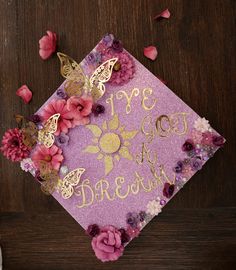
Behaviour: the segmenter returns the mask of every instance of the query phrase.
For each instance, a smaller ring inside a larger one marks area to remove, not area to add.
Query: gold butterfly
[[[95,102],[104,95],[105,91],[105,87],[104,83],[108,82],[112,74],[113,68],[115,64],[118,60],[118,58],[112,58],[106,61],[99,66],[94,72],[90,78],[85,75],[80,65],[74,60],[70,57],[64,54],[59,52],[57,55],[60,61],[61,65],[60,71],[62,76],[67,79],[64,85],[65,91],[69,96],[77,95],[79,96],[85,93],[90,93]]]
[[[46,122],[43,128],[44,129],[39,130],[38,133],[38,141],[43,144],[46,148],[50,148],[53,144],[55,140],[54,134],[57,130],[57,126],[60,115],[59,113],[52,115]]]
[[[68,199],[73,195],[74,191],[74,187],[78,185],[81,177],[85,170],[84,168],[78,168],[68,173],[63,179],[64,180],[60,180],[59,189],[63,198],[66,199]]]

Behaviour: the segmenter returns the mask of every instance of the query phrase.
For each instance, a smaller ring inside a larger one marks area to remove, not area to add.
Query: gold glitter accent
[[[121,90],[116,93],[116,98],[119,100],[123,99],[124,98],[125,98],[127,103],[126,104],[126,114],[129,114],[131,111],[131,104],[133,97],[137,97],[138,96],[140,92],[138,88],[133,88],[135,89],[132,89],[130,96],[125,92],[126,91]]]
[[[87,125],[86,127],[93,133],[94,137],[91,141],[96,145],[88,145],[84,150],[84,152],[92,154],[98,154],[97,159],[104,162],[105,171],[105,175],[111,172],[114,166],[114,160],[119,161],[121,157],[130,160],[134,159],[133,158],[129,151],[130,141],[132,139],[137,135],[138,131],[135,130],[131,131],[126,131],[124,126],[120,126],[119,116],[116,113],[110,121],[104,121],[101,128],[95,125]],[[112,155],[115,154],[115,156]]]
[[[105,133],[101,138],[99,142],[101,150],[105,153],[110,154],[117,152],[120,147],[121,142],[119,136],[117,134],[113,133]]]
[[[147,104],[146,106],[146,102],[149,98],[148,96],[152,95],[153,91],[153,89],[151,88],[145,88],[144,87],[143,92],[142,106],[145,110],[149,110],[148,111],[153,109],[155,107],[157,100],[158,99],[153,99],[153,104],[148,106]]]

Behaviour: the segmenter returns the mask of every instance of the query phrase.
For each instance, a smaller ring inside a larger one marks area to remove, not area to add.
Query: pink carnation
[[[83,97],[71,96],[67,101],[67,110],[72,114],[73,118],[73,126],[82,125],[88,124],[90,120],[89,117],[89,116],[91,113],[92,112],[93,100],[91,96],[81,96]]]
[[[60,113],[60,117],[58,121],[58,127],[56,133],[55,131],[55,135],[59,135],[61,132],[68,133],[69,128],[72,128],[73,126],[72,121],[73,123],[73,114],[67,110],[67,106],[66,105],[67,103],[65,99],[60,99],[58,100],[54,99],[48,104],[44,107],[42,113],[41,111],[41,115],[45,123],[48,119],[48,118],[55,114]]]
[[[15,129],[10,129],[7,131],[5,133],[2,140],[2,145],[0,149],[5,157],[8,159],[9,159],[14,162],[20,161],[29,156],[30,150],[23,142],[23,136],[21,132],[18,128],[13,128]]]
[[[39,53],[40,57],[44,60],[48,59],[51,55],[51,54],[55,52],[56,48],[56,44],[57,38],[56,33],[52,32],[48,30],[47,33],[47,35],[44,35],[39,41],[39,48],[40,46]]]
[[[35,166],[39,169],[40,163],[40,161],[44,161],[48,163],[52,169],[59,170],[61,163],[62,162],[64,158],[62,154],[62,150],[55,145],[54,145],[49,148],[47,148],[43,145],[38,145],[40,146],[37,146],[34,152],[31,157],[33,161]]]
[[[99,234],[92,239],[92,247],[95,253],[96,257],[102,261],[103,262],[110,261],[114,261],[118,259],[123,253],[124,248],[121,241],[121,233],[119,230],[112,226],[106,226],[101,229]]]
[[[102,56],[103,61],[105,61],[109,59],[114,57],[118,58],[118,60],[113,69],[112,75],[109,81],[112,85],[122,85],[126,83],[132,79],[134,75],[135,71],[135,66],[134,62],[132,58],[129,54],[124,51],[120,52],[115,52],[111,49],[107,49],[105,53]]]

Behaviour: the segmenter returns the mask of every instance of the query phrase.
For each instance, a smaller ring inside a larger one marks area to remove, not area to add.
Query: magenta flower
[[[18,128],[13,128],[15,129],[10,129],[6,131],[3,137],[2,141],[2,145],[0,148],[0,149],[5,157],[10,160],[14,162],[20,161],[29,156],[30,150],[23,142],[23,136],[21,132]]]
[[[123,253],[124,247],[122,244],[121,239],[121,233],[119,230],[112,226],[107,226],[100,229],[100,233],[94,237],[93,236],[92,242],[91,244],[97,258],[101,260],[103,262],[110,261],[114,261],[118,259]]]

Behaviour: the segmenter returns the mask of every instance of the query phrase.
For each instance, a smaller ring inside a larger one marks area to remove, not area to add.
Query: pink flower
[[[23,142],[23,136],[21,132],[18,128],[13,128],[15,129],[10,129],[7,131],[5,133],[2,140],[2,145],[0,149],[5,157],[7,157],[7,159],[9,159],[14,162],[20,161],[29,156],[30,150]]]
[[[73,114],[67,110],[67,106],[66,105],[67,103],[65,99],[60,99],[58,100],[54,99],[48,104],[44,107],[42,113],[41,111],[41,115],[45,123],[48,119],[48,118],[57,113],[60,113],[60,117],[58,121],[58,127],[56,132],[55,133],[56,136],[60,134],[61,132],[68,133],[69,128],[73,127],[72,120],[73,122]]]
[[[56,44],[57,38],[56,33],[52,32],[48,30],[47,33],[47,35],[43,36],[39,41],[39,48],[40,46],[39,53],[40,57],[44,60],[48,59],[51,55],[51,54],[55,52],[56,48]]]
[[[191,132],[190,137],[191,135],[191,138],[195,144],[200,144],[202,139],[202,132],[199,131],[195,129],[194,128]]]
[[[132,79],[134,75],[135,71],[135,66],[134,62],[132,58],[128,53],[124,51],[120,52],[114,52],[112,49],[108,48],[102,56],[102,60],[105,61],[109,59],[114,57],[118,58],[118,62],[114,65],[112,75],[109,81],[110,84],[115,85],[122,85],[126,83]]]
[[[163,18],[168,19],[170,17],[170,13],[168,9],[165,10],[161,12],[161,13],[156,15],[154,18],[155,21],[155,19],[159,19]]]
[[[188,164],[189,165],[184,165],[184,167],[182,171],[182,175],[185,177],[190,178],[193,174],[191,166]]]
[[[132,227],[128,225],[126,232],[130,237],[132,239],[136,237],[138,237],[139,233],[140,235],[140,230],[139,226],[135,228]]]
[[[213,134],[211,132],[207,131],[208,132],[204,132],[202,135],[202,138],[201,143],[204,145],[213,145]]]
[[[106,226],[101,229],[99,234],[92,239],[92,247],[94,251],[97,258],[99,259],[103,262],[110,261],[114,261],[118,259],[123,253],[124,248],[121,242],[121,233],[119,230],[112,226]]]
[[[32,98],[32,93],[28,87],[26,86],[28,85],[23,85],[16,91],[16,95],[22,98],[25,104],[26,102],[26,104],[29,103]]]
[[[148,46],[150,47],[145,47],[144,49],[144,53],[145,57],[146,57],[154,61],[157,57],[158,51],[157,53],[157,48],[154,46]]]
[[[64,158],[62,154],[62,150],[55,145],[54,145],[49,148],[47,148],[43,145],[38,145],[32,155],[32,157],[31,157],[37,169],[39,169],[40,163],[40,161],[43,161],[48,162],[52,169],[59,170],[61,163],[62,162]]]
[[[71,96],[67,101],[67,109],[73,116],[73,126],[81,125],[85,125],[89,123],[90,119],[89,120],[89,116],[91,113],[92,112],[93,100],[91,96],[81,96],[83,97]]]

